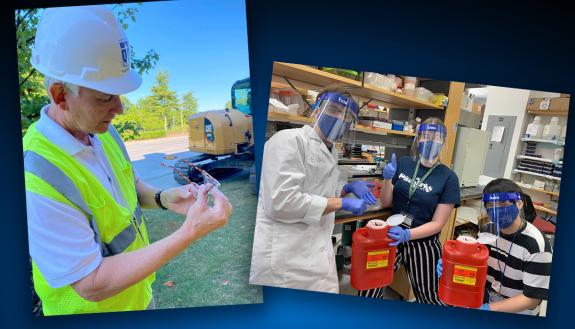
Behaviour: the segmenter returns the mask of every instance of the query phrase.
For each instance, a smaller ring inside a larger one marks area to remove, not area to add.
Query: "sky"
[[[249,76],[249,66],[245,4],[243,0],[178,0],[180,1],[146,2],[141,5],[131,4],[138,9],[135,22],[128,21],[127,36],[136,53],[136,57],[142,58],[149,49],[154,49],[160,58],[155,67],[143,76],[142,86],[137,90],[125,95],[132,103],[148,95],[155,81],[157,70],[169,70],[170,76],[169,87],[180,96],[191,90],[198,101],[198,110],[202,111],[225,108],[225,104],[230,99],[232,83]]]

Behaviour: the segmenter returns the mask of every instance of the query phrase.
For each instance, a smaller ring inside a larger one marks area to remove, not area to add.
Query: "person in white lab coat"
[[[321,91],[313,107],[312,116],[316,119],[314,125],[279,131],[265,144],[261,176],[249,283],[253,284],[337,293],[339,288],[331,236],[334,228],[335,211],[343,209],[360,216],[366,209],[368,204],[375,204],[376,200],[369,190],[370,183],[358,181],[339,186],[338,181],[339,171],[333,142],[348,139],[350,128],[357,119],[359,108],[357,103],[347,91],[333,88]],[[352,192],[356,198],[341,198]]]

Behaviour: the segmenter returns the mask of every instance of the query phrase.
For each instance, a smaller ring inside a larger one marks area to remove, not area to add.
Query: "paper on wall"
[[[500,143],[502,140],[505,127],[503,126],[495,126],[492,133],[491,142],[496,142]]]

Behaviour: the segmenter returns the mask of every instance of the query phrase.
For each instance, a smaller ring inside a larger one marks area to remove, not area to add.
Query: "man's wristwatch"
[[[160,196],[161,196],[161,193],[165,190],[159,190],[155,195],[155,200],[158,207],[163,209],[166,210],[167,208],[162,204]]]

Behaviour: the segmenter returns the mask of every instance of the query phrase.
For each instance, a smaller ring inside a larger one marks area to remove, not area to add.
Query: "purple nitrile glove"
[[[410,233],[409,229],[403,229],[402,227],[398,226],[394,226],[389,229],[388,233],[388,237],[392,239],[397,240],[396,241],[389,244],[391,246],[396,246],[402,243],[406,242],[410,240]]]
[[[367,207],[367,206],[366,202],[362,199],[347,198],[343,198],[342,201],[342,209],[345,210],[352,212],[355,215],[362,215],[365,211]]]
[[[345,194],[352,193],[358,198],[360,198],[364,200],[368,203],[372,205],[376,204],[376,199],[373,195],[369,189],[369,187],[373,187],[376,186],[372,183],[364,181],[354,181],[347,184],[343,186],[343,191]]]
[[[384,180],[388,180],[392,179],[395,174],[397,167],[396,155],[393,152],[391,160],[384,168],[383,171],[382,176]]]

